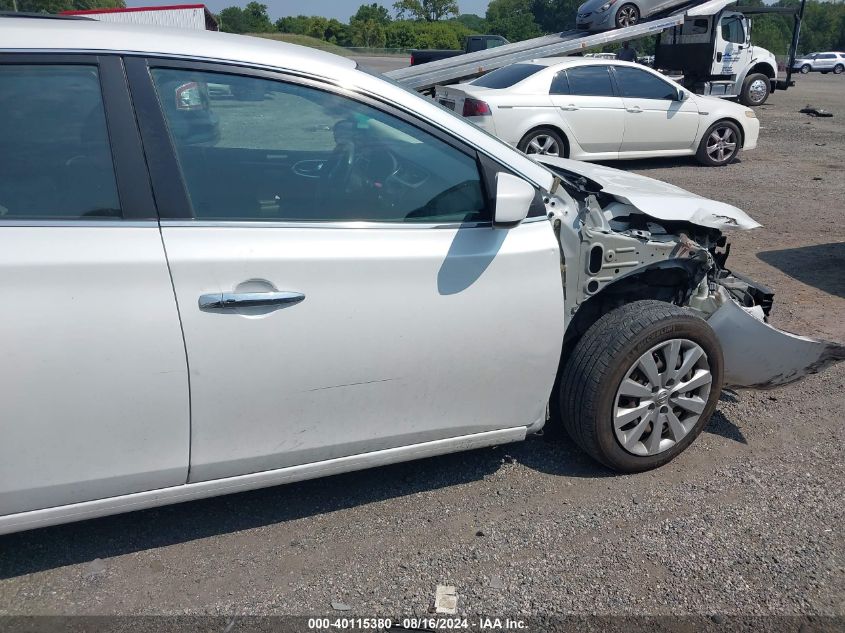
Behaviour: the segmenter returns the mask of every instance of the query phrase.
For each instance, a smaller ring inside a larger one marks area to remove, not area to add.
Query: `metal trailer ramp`
[[[666,16],[624,28],[595,33],[579,30],[568,31],[514,43],[494,48],[390,71],[385,75],[407,87],[421,91],[431,90],[437,85],[452,83],[475,77],[504,66],[539,58],[563,55],[614,42],[635,39],[657,34],[670,27],[682,25],[686,15],[709,15],[717,12],[736,0],[710,0],[704,3],[692,2]]]

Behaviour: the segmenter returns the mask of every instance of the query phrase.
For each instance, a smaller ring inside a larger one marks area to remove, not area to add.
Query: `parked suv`
[[[630,473],[657,467],[678,456],[701,432],[717,405],[723,384],[771,388],[816,371],[845,356],[843,346],[781,332],[765,323],[773,292],[727,270],[724,232],[759,226],[741,210],[648,178],[549,156],[532,159],[435,103],[358,68],[351,59],[258,38],[73,20],[0,18],[0,259],[3,411],[0,417],[0,533],[266,486],[438,454],[521,440],[549,424],[563,426],[586,452],[610,468]]]
[[[839,52],[817,52],[796,58],[791,69],[799,71],[803,74],[811,72],[820,72],[824,74],[831,72],[835,74],[841,74],[845,69],[845,53]]]

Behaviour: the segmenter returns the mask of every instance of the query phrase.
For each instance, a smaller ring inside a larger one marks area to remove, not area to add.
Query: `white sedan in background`
[[[741,151],[756,148],[760,124],[752,109],[722,99],[696,95],[657,72],[634,63],[577,57],[540,59],[501,68],[468,83],[438,88],[436,95],[439,102],[526,153],[557,156],[585,160],[604,160],[693,155],[705,166],[729,165]]]

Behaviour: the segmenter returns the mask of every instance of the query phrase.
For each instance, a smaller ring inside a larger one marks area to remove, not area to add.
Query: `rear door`
[[[473,150],[403,114],[327,85],[265,72],[201,64],[132,60],[130,77],[143,124],[145,146],[151,153],[157,197],[172,216],[161,224],[184,329],[192,380],[191,482],[262,471],[493,430],[526,426],[543,418],[559,355],[556,334],[562,336],[562,297],[558,248],[549,223],[541,215],[511,230],[492,229],[487,185]],[[304,174],[298,159],[304,155],[324,165]],[[218,128],[203,138],[192,137],[189,124]],[[173,176],[182,173],[185,188],[174,187]]]
[[[689,98],[683,101],[678,99],[680,86],[665,80],[648,71],[626,66],[615,66],[613,70],[622,95],[625,108],[625,128],[620,154],[643,152],[660,152],[692,149],[696,139],[700,116],[694,100]]]
[[[608,65],[586,65],[569,68],[559,74],[552,83],[552,102],[557,107],[559,115],[579,145],[584,151],[602,158],[616,158],[621,145],[624,129],[624,107],[621,97],[617,94]]]
[[[189,439],[187,367],[177,310],[139,139],[120,60],[114,57],[25,55],[0,55],[0,289],[4,307],[0,314],[0,383],[3,393],[3,412],[0,416],[0,516],[186,483]]]

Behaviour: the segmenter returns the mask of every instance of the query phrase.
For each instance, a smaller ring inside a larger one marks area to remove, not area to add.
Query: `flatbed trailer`
[[[791,85],[790,70],[797,46],[805,0],[798,9],[758,7],[748,8],[747,14],[774,13],[790,13],[796,17],[785,80],[778,79],[778,70],[774,55],[760,47],[752,47],[750,43],[750,24],[743,14],[725,9],[737,0],[709,0],[705,2],[695,1],[674,9],[670,13],[632,26],[596,33],[580,30],[572,30],[396,70],[386,73],[389,78],[417,91],[431,93],[437,85],[446,85],[470,80],[498,68],[539,58],[569,55],[611,43],[631,40],[672,32],[676,37],[670,42],[663,42],[663,60],[670,59],[667,69],[681,72],[686,76],[685,85],[696,93],[727,97],[737,97],[749,105],[758,105],[764,102],[770,92]],[[727,42],[721,40],[720,19],[723,15],[742,20],[743,43]],[[753,77],[757,90],[761,81],[765,82],[765,95],[759,100],[750,99],[747,81]],[[688,42],[687,27],[707,20],[707,33],[692,35],[693,45]],[[696,72],[687,66],[696,62]]]

